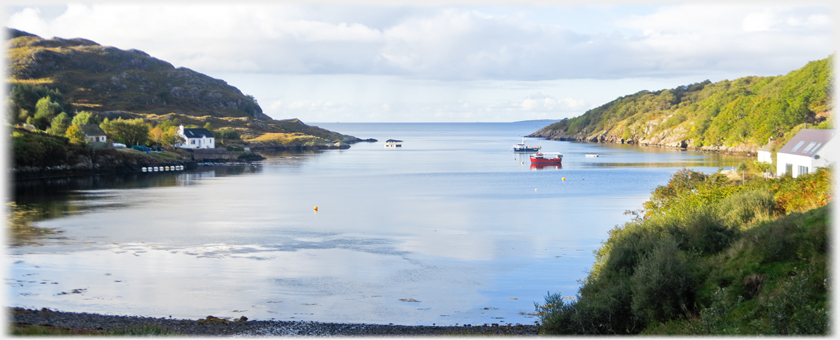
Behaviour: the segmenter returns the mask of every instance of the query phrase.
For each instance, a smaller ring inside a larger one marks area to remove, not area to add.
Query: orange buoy
[[[318,211],[318,207],[316,205],[314,208],[314,211],[318,212],[316,211]]]
[[[562,180],[565,181],[565,177],[563,177]]]

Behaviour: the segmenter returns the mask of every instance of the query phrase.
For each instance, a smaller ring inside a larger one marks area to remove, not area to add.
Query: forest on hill
[[[833,108],[833,55],[825,59],[810,62],[802,68],[781,76],[769,77],[751,76],[713,83],[707,80],[702,82],[659,91],[644,91],[621,97],[591,110],[578,117],[564,119],[533,133],[529,136],[559,140],[570,140],[668,146],[706,150],[754,152],[772,140],[776,142],[796,126],[807,123],[819,128],[831,127],[831,112]]]

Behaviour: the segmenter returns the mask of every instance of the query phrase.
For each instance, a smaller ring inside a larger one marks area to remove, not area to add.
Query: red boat
[[[563,155],[559,153],[537,153],[530,156],[530,160],[532,164],[536,164],[540,165],[545,164],[561,164]]]

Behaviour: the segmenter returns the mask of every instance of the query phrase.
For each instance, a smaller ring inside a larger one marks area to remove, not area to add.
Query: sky
[[[228,4],[223,2],[107,2],[71,3],[7,2],[3,16],[6,26],[48,38],[85,38],[107,46],[144,51],[154,57],[223,80],[256,98],[265,113],[276,119],[298,118],[305,122],[499,122],[574,117],[617,98],[644,90],[655,91],[709,80],[717,81],[753,75],[778,76],[800,68],[810,61],[824,59],[836,51],[835,6],[825,2],[700,2],[595,3],[546,1],[526,3],[498,1],[421,4],[417,2],[297,2]]]

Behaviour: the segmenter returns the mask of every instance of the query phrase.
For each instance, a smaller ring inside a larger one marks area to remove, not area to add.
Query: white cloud
[[[749,13],[744,19],[742,26],[744,31],[751,32],[766,31],[770,29],[772,25],[776,23],[777,21],[774,14],[766,11],[764,12]]]
[[[277,110],[281,108],[282,108],[283,101],[279,100],[278,100],[271,103],[268,108],[273,111],[273,110]]]
[[[158,58],[203,72],[237,72],[319,74],[388,74],[434,79],[519,79],[523,80],[588,78],[611,79],[645,76],[663,76],[737,71],[746,74],[778,74],[800,66],[803,62],[825,57],[832,52],[832,21],[824,7],[763,6],[759,5],[692,5],[662,6],[647,15],[625,15],[619,10],[608,12],[617,18],[599,31],[583,33],[564,22],[532,19],[543,12],[567,14],[580,9],[569,7],[512,7],[506,11],[487,8],[398,7],[366,11],[353,7],[331,8],[287,5],[235,5],[186,3],[182,4],[123,5],[119,4],[68,5],[64,14],[50,20],[33,8],[23,9],[9,16],[9,26],[44,36],[81,37],[125,49],[132,48],[143,50]],[[375,17],[396,14],[391,21]]]
[[[716,80],[752,75],[779,75],[801,67],[808,61],[824,58],[835,50],[831,8],[736,4],[648,6],[642,9],[633,6],[571,7],[553,6],[461,7],[257,5],[202,4],[198,3],[110,4],[71,4],[65,7],[15,7],[6,25],[45,37],[84,38],[123,49],[139,49],[179,67],[186,67],[224,80],[259,99],[266,113],[276,118],[298,117],[307,121],[509,121],[544,118],[562,118],[581,114],[587,109],[639,90],[659,90],[709,79]]]

